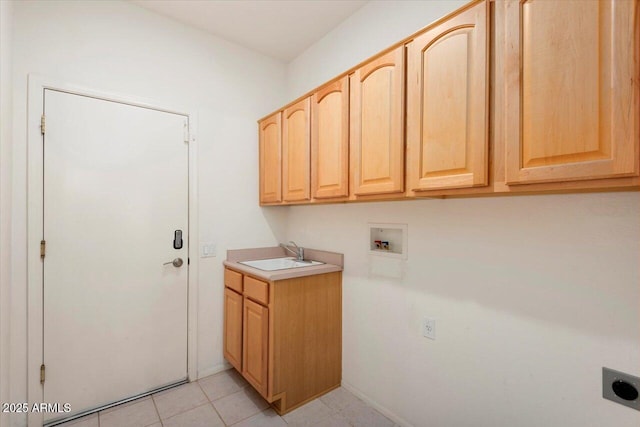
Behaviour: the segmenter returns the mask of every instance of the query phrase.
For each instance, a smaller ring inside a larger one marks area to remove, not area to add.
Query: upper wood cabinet
[[[349,88],[348,77],[344,77],[317,90],[311,97],[312,118],[311,123],[312,132],[311,143],[312,150],[311,159],[311,171],[312,197],[316,199],[347,197],[349,193]]]
[[[487,184],[488,166],[488,46],[487,30],[488,26],[488,3],[482,2],[462,11],[418,36],[407,45],[407,188],[409,192],[414,191],[481,186]]]
[[[511,193],[628,189],[640,189],[640,0],[473,0],[414,35],[348,71],[260,122],[260,204],[287,204]]]
[[[398,193],[404,191],[404,46],[400,46],[356,69],[350,77],[350,132],[352,192],[355,196],[392,193]]]
[[[515,184],[593,179],[638,175],[639,105],[638,2],[630,0],[610,0],[590,1],[574,0],[552,1],[530,0],[509,0],[505,4],[505,45],[498,47],[505,49],[505,75],[498,75],[497,80],[505,83],[506,184]]]
[[[283,110],[283,116],[282,163],[283,183],[283,200],[289,202],[310,200],[310,101],[308,97]]]
[[[281,170],[281,113],[279,112],[259,122],[259,177],[260,199],[260,203],[273,203],[282,201]]]

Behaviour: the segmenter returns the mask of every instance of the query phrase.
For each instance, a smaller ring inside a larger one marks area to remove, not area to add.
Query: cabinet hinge
[[[45,240],[41,240],[40,245],[40,255],[42,259],[44,259],[46,254],[46,242]]]
[[[41,117],[41,122],[40,126],[41,130],[41,134],[44,135],[45,133],[45,116],[43,113]]]
[[[45,369],[46,369],[44,364],[42,364],[40,368],[40,383],[43,384],[44,384],[45,380]]]
[[[189,143],[190,138],[189,131],[189,126],[188,121],[185,121],[183,129],[184,129],[184,142]]]

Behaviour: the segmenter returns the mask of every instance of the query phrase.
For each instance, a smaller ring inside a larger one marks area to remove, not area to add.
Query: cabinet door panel
[[[277,113],[272,116],[264,120],[259,123],[259,143],[260,203],[267,203],[282,202],[281,175],[281,114]]]
[[[310,99],[307,98],[284,110],[283,115],[283,200],[288,201],[298,201],[309,200],[310,196]]]
[[[224,320],[223,351],[225,359],[240,372],[242,371],[242,328],[243,306],[243,297],[229,288],[225,288],[224,293]]]
[[[243,320],[243,355],[242,374],[254,387],[262,396],[267,397],[268,355],[268,309],[244,297]]]
[[[415,191],[487,185],[488,165],[488,120],[487,17],[487,3],[479,3],[417,37],[408,44],[407,123],[407,161],[409,190]]]
[[[380,194],[402,192],[404,188],[404,128],[403,124],[404,108],[404,47],[401,46],[356,70],[350,79],[351,149],[351,170],[354,184],[353,193],[357,195]]]
[[[348,160],[349,138],[349,101],[348,78],[345,77],[318,90],[312,97],[312,192],[313,198],[331,198],[348,196],[348,177],[349,169]]]
[[[634,28],[638,1],[589,1],[575,0],[553,1],[528,0],[523,2],[509,1],[506,5],[506,47],[507,51],[506,122],[507,137],[506,178],[508,184],[575,180],[638,175],[638,56],[630,53],[638,50],[638,30]]]

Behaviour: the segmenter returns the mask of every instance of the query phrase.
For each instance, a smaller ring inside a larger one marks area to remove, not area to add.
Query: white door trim
[[[51,89],[78,95],[87,96],[187,116],[189,124],[189,207],[189,228],[188,303],[188,346],[187,370],[189,381],[197,380],[197,303],[199,254],[197,180],[197,172],[196,115],[192,109],[180,108],[168,108],[157,103],[117,94],[103,92],[52,79],[37,75],[30,74],[28,78],[27,147],[27,180],[27,292],[28,296],[27,329],[27,399],[30,407],[35,403],[43,403],[43,390],[39,375],[43,352],[43,321],[42,312],[43,296],[42,281],[43,273],[40,255],[40,241],[43,234],[43,148],[40,126],[41,115],[44,109],[44,89]],[[28,423],[29,427],[40,427],[43,423],[43,413],[28,413]]]

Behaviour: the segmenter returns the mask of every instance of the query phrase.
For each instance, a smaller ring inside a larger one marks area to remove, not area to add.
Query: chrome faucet
[[[289,244],[290,244],[296,249],[294,251],[289,245],[285,244],[281,243],[280,246],[284,248],[286,250],[295,255],[297,259],[297,261],[304,261],[304,250],[303,248],[298,246],[295,242],[289,240]]]

